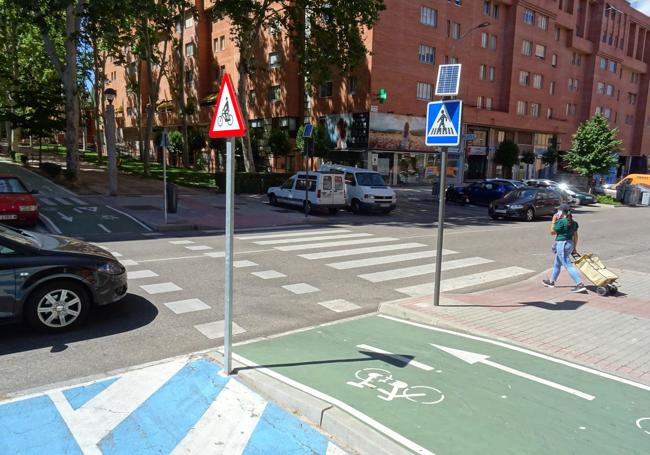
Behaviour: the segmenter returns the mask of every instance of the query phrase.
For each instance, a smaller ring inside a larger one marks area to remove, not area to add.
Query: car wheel
[[[358,200],[354,199],[351,203],[351,209],[353,213],[358,214],[361,212],[360,204]]]
[[[329,210],[328,210],[330,215],[336,215],[338,213],[338,209],[336,208],[329,208]]]
[[[48,332],[60,332],[71,328],[82,322],[89,312],[91,302],[87,291],[79,284],[69,281],[54,281],[37,288],[29,297],[26,304],[25,313],[26,321],[35,329]]]
[[[274,194],[272,193],[268,195],[270,205],[275,206],[277,206],[278,202],[277,201],[277,196]]]
[[[531,222],[534,221],[535,217],[535,213],[533,209],[532,208],[528,208],[525,213],[525,219],[527,222]]]

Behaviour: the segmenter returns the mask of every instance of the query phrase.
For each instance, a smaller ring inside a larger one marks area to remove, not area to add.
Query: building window
[[[423,6],[421,8],[421,15],[420,22],[425,25],[433,27],[437,27],[437,10]]]
[[[636,104],[637,99],[637,95],[633,93],[628,93],[628,96],[629,104],[634,105]]]
[[[548,17],[544,15],[539,14],[537,17],[538,18],[537,23],[537,24],[540,29],[547,30],[548,28]]]
[[[556,26],[554,36],[556,41],[560,41],[561,37],[561,28]]]
[[[555,93],[555,81],[551,81],[549,84],[549,93],[550,95],[554,95]]]
[[[194,72],[192,69],[188,69],[186,70],[185,71],[185,84],[189,85],[190,84],[193,82],[194,76]]]
[[[523,13],[523,17],[524,23],[531,25],[534,24],[535,20],[535,12],[531,10],[526,8]]]
[[[527,102],[523,101],[517,101],[517,114],[520,115],[526,115],[527,107]]]
[[[626,115],[625,122],[625,124],[630,125],[632,125],[634,122],[634,116],[632,115]]]
[[[483,5],[483,14],[487,16],[490,16],[491,12],[491,1],[489,0],[484,0]]]
[[[494,18],[498,18],[499,16],[499,12],[500,6],[497,4],[496,3],[493,7],[493,16]]]
[[[532,42],[527,40],[523,40],[522,43],[522,54],[528,56],[532,55]]]
[[[185,29],[188,29],[194,26],[194,17],[192,13],[191,12],[187,12],[185,18],[185,24],[184,22]]]
[[[606,95],[610,97],[613,97],[614,95],[614,86],[610,84],[607,84],[606,89]]]
[[[569,78],[568,81],[568,90],[571,91],[577,91],[578,89],[578,85],[579,81],[577,79]]]
[[[552,67],[557,67],[557,54],[552,54],[552,56],[551,63]]]
[[[268,65],[269,69],[279,68],[281,65],[281,56],[279,52],[271,52],[270,54],[269,52]]]
[[[568,103],[566,106],[566,115],[569,116],[575,116],[577,108],[575,104]]]
[[[612,73],[616,73],[617,67],[617,62],[611,61],[609,61],[609,69]]]
[[[519,84],[523,86],[527,86],[529,85],[530,73],[527,71],[520,71],[519,76]]]
[[[601,95],[605,94],[605,84],[601,82],[598,82],[597,85],[597,93]]]
[[[578,66],[581,66],[581,54],[574,52],[572,53],[571,64]]]
[[[220,39],[220,50],[223,51],[225,50],[225,42],[226,44],[225,36],[221,36]]]
[[[489,79],[490,81],[494,81],[495,79],[495,67],[490,65],[488,73],[489,75]]]
[[[185,45],[185,54],[187,57],[191,57],[194,56],[194,45],[193,43],[189,43]]]
[[[431,100],[432,98],[432,85],[428,83],[417,82],[417,87],[416,98],[420,100]]]
[[[485,107],[487,110],[491,110],[492,108],[492,98],[490,97],[486,97],[485,100]]]
[[[549,119],[551,119],[553,116],[553,111],[551,107],[547,108],[546,118]]]
[[[219,39],[217,38],[216,37],[213,41],[213,52],[218,52],[219,50]]]
[[[484,32],[482,32],[481,37],[481,47],[483,48],[487,48],[488,44],[488,33]]]
[[[597,106],[595,109],[595,114],[600,114],[602,110],[600,106]]]
[[[478,96],[477,98],[477,102],[476,107],[479,109],[483,108],[483,98],[482,96]]]
[[[272,102],[276,102],[280,101],[281,97],[281,90],[279,85],[273,85],[269,90],[269,101]]]
[[[541,108],[541,105],[537,103],[532,103],[530,107],[531,116],[534,117],[539,117],[540,112]]]
[[[347,81],[347,90],[349,95],[356,95],[357,90],[358,80],[356,76],[350,76]]]
[[[490,49],[492,50],[496,50],[497,44],[497,36],[495,35],[490,35]]]
[[[461,35],[461,25],[460,23],[452,22],[451,27],[451,37],[456,40],[460,39]]]
[[[535,49],[535,54],[538,58],[543,59],[545,58],[546,48],[546,46],[540,44],[536,44]]]
[[[599,65],[600,69],[605,70],[607,67],[607,61],[605,58],[601,57],[600,56]]]
[[[540,74],[534,74],[533,79],[533,87],[537,89],[542,89],[543,85],[543,76]]]
[[[610,119],[611,117],[611,109],[609,108],[603,108],[602,110],[602,114],[605,118]]]
[[[422,63],[431,64],[435,64],[435,48],[425,45],[419,45],[419,61]]]
[[[486,79],[487,68],[486,65],[480,65],[479,77],[481,81]]]
[[[327,81],[323,83],[322,83],[319,88],[319,97],[322,98],[327,98],[332,97],[333,91],[333,85],[332,81]]]

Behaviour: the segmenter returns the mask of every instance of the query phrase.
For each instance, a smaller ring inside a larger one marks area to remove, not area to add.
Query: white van
[[[343,172],[318,172],[298,173],[284,182],[282,186],[267,188],[267,195],[271,205],[285,204],[298,206],[305,210],[305,204],[308,213],[315,209],[327,209],[330,214],[336,214],[338,210],[346,207],[344,176]]]
[[[386,184],[382,176],[378,173],[371,170],[360,168],[332,164],[330,165],[322,165],[319,170],[323,172],[339,171],[345,173],[346,193],[346,203],[354,213],[359,213],[362,211],[379,211],[382,213],[387,214],[396,208],[397,197],[395,192]]]

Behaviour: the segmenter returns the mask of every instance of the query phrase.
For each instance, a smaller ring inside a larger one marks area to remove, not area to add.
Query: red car
[[[0,223],[12,224],[32,227],[36,225],[38,220],[39,214],[37,200],[31,195],[36,192],[30,192],[19,178],[14,176],[0,175]]]

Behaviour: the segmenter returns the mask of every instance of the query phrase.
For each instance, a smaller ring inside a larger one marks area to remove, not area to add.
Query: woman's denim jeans
[[[580,284],[582,281],[579,273],[571,260],[571,253],[573,252],[574,246],[573,241],[557,241],[555,245],[556,254],[551,276],[551,281],[555,282],[560,274],[561,267],[564,266],[576,284]]]

